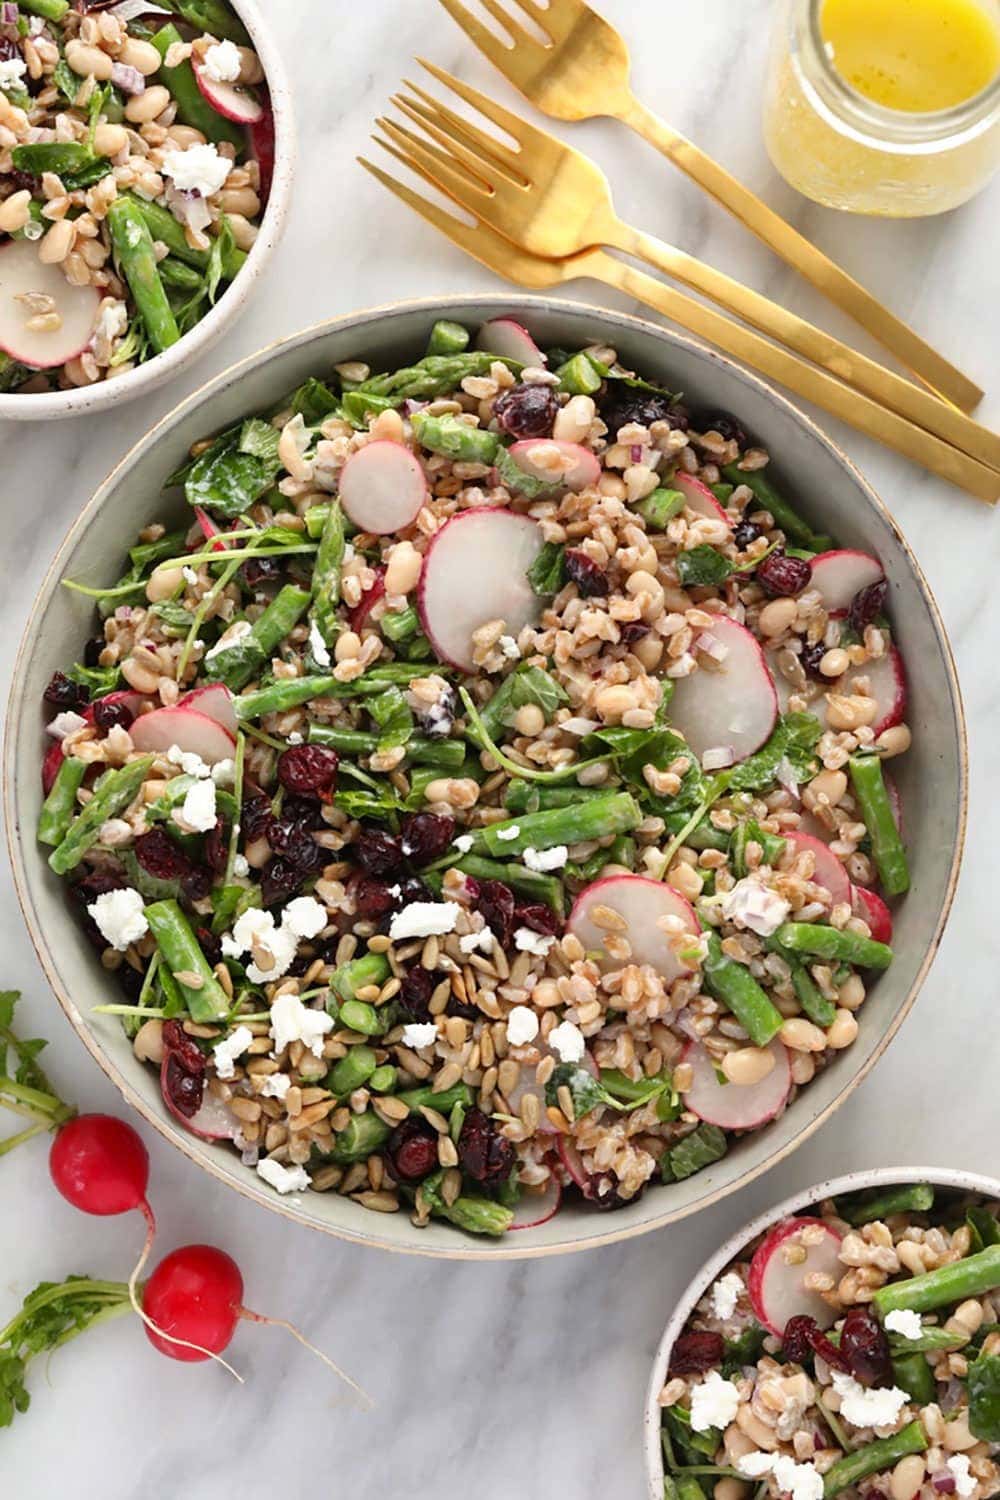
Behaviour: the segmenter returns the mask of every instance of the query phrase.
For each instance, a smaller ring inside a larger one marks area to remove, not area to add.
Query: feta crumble
[[[713,1428],[725,1428],[735,1419],[739,1406],[739,1394],[734,1382],[723,1379],[717,1371],[710,1369],[702,1382],[691,1389],[690,1417],[692,1431],[703,1432]]]
[[[219,153],[212,143],[200,143],[189,146],[186,150],[172,150],[165,153],[160,171],[172,179],[174,187],[181,192],[195,192],[208,199],[223,188],[234,163]]]
[[[217,1077],[224,1080],[233,1078],[235,1074],[235,1060],[243,1054],[251,1044],[254,1038],[250,1029],[244,1025],[240,1025],[227,1037],[216,1043],[213,1049]]]
[[[281,1053],[292,1041],[301,1041],[317,1058],[322,1056],[325,1036],[334,1028],[333,1018],[323,1011],[313,1010],[304,1005],[298,996],[288,994],[279,996],[272,1004],[270,1016],[271,1021],[270,1034],[274,1041],[274,1054]]]
[[[148,932],[148,923],[145,915],[143,899],[138,891],[129,887],[102,893],[87,908],[88,913],[94,921],[104,939],[117,951],[124,951]]]
[[[250,868],[247,858],[243,854],[237,853],[233,862],[233,873],[235,877],[244,878],[248,876]]]
[[[404,1045],[417,1050],[434,1045],[437,1039],[437,1026],[433,1021],[426,1023],[409,1023],[403,1026],[402,1039]]]
[[[327,924],[327,915],[326,908],[312,896],[302,896],[292,900],[284,909],[282,921],[297,938],[312,939],[322,932]]]
[[[459,907],[455,902],[413,902],[392,917],[389,932],[390,939],[394,942],[411,938],[445,934],[453,931],[458,917]]]
[[[208,47],[203,57],[203,68],[208,77],[219,83],[233,83],[238,79],[241,66],[241,57],[237,47],[230,39],[225,39]]]
[[[514,934],[515,947],[520,951],[526,952],[538,957],[545,957],[555,942],[554,935],[537,933],[532,929],[525,927],[519,927]]]
[[[260,1092],[262,1097],[271,1097],[280,1100],[284,1100],[291,1086],[291,1080],[288,1075],[279,1072],[269,1076],[265,1080]]]
[[[492,931],[487,925],[480,930],[459,936],[459,948],[463,953],[468,954],[478,950],[487,953],[491,952],[494,940]]]
[[[331,656],[326,643],[315,621],[311,625],[308,638],[309,648],[314,659],[319,666],[326,667],[331,666]]]
[[[500,651],[504,657],[510,660],[516,660],[520,659],[520,649],[516,640],[513,636],[505,634],[500,636],[498,643]]]
[[[205,654],[204,661],[209,662],[250,635],[253,628],[248,620],[239,620],[229,627],[220,638]]]
[[[520,833],[520,827],[515,824],[505,828],[501,827],[495,828],[495,835],[498,840],[502,842],[508,842],[517,839]]]
[[[893,1426],[897,1420],[900,1412],[910,1399],[908,1393],[894,1386],[880,1389],[867,1389],[849,1375],[835,1370],[830,1373],[834,1389],[841,1398],[841,1416],[851,1425],[858,1428],[880,1428]]]
[[[253,948],[254,942],[268,950],[273,960],[269,968],[262,968],[255,959],[247,966],[247,975],[252,983],[267,984],[281,977],[291,965],[297,953],[299,937],[306,935],[295,931],[295,916],[288,920],[284,915],[280,927],[276,925],[273,913],[251,908],[238,919],[231,934],[223,934],[221,941],[222,952],[227,957],[238,958]],[[311,905],[304,908],[299,925],[310,922]],[[297,906],[298,899],[311,903],[314,898],[298,898],[291,906]]]
[[[166,758],[170,763],[179,767],[183,773],[200,778],[210,778],[212,773],[211,767],[195,752],[189,752],[182,750],[179,745],[173,744],[167,749]]]
[[[742,1279],[736,1272],[729,1272],[712,1285],[711,1302],[713,1312],[724,1323],[733,1316],[740,1296],[745,1288]]]
[[[265,1157],[257,1163],[256,1169],[259,1176],[281,1195],[308,1189],[312,1179],[302,1166],[287,1167],[276,1161]]]
[[[738,881],[725,896],[721,909],[725,917],[763,937],[771,936],[786,920],[791,910],[790,904],[754,877],[747,877]]]
[[[904,1338],[914,1340],[920,1337],[923,1326],[922,1318],[919,1313],[908,1309],[897,1309],[889,1312],[884,1319],[884,1326],[887,1331],[897,1333]]]
[[[576,1063],[582,1060],[585,1052],[585,1045],[582,1033],[573,1022],[564,1021],[549,1034],[548,1043],[564,1063]]]
[[[797,1463],[791,1456],[757,1451],[742,1455],[737,1460],[736,1466],[740,1473],[751,1479],[759,1479],[768,1474],[773,1474],[777,1489],[783,1494],[789,1495],[792,1500],[822,1500],[824,1489],[823,1479],[813,1463]]]
[[[539,1021],[536,1012],[528,1006],[518,1004],[511,1011],[507,1021],[507,1041],[514,1046],[527,1045],[535,1039],[539,1031]]]
[[[21,86],[21,82],[27,70],[27,64],[19,56],[0,61],[0,90],[16,89]]]
[[[973,1494],[977,1487],[977,1480],[970,1474],[970,1460],[966,1454],[960,1453],[948,1458],[946,1466],[955,1479],[956,1493],[963,1500]]]
[[[468,853],[474,842],[472,834],[461,834],[453,840],[453,847],[463,854]]]
[[[541,851],[528,847],[522,852],[522,861],[527,868],[537,873],[545,873],[565,866],[568,860],[568,847],[560,845]]]
[[[217,815],[216,810],[216,787],[212,779],[198,781],[189,789],[185,796],[180,815],[186,825],[198,832],[208,832],[215,828]]]
[[[235,762],[231,759],[227,758],[215,763],[211,768],[211,777],[216,786],[220,788],[230,788],[234,785],[235,775]]]

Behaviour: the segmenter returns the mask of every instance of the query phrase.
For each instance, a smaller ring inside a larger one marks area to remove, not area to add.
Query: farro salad
[[[239,272],[256,238],[273,168],[274,130],[262,69],[249,37],[226,0],[178,0],[169,10],[142,0],[19,0],[0,2],[0,391],[28,393],[87,386],[125,373],[173,345],[196,325]]]
[[[754,1495],[790,1496],[792,1500],[827,1500],[837,1495],[885,1500],[930,1500],[952,1494],[963,1500],[988,1500],[1000,1486],[1000,1227],[997,1203],[912,1182],[823,1202],[811,1213],[783,1221],[739,1255],[704,1295],[672,1349],[668,1378],[661,1394],[666,1500],[737,1500]]]
[[[909,884],[894,789],[883,762],[908,748],[902,663],[883,612],[888,587],[877,559],[818,537],[767,480],[768,457],[727,413],[699,410],[621,366],[612,348],[541,351],[521,325],[503,317],[478,330],[437,323],[424,358],[379,375],[359,360],[306,382],[279,407],[195,444],[117,585],[90,587],[104,622],[78,662],[53,678],[41,837],[128,1002],[116,1006],[140,1059],[160,1069],[166,1106],[198,1135],[228,1139],[278,1192],[335,1190],[376,1211],[442,1217],[473,1233],[498,1234],[550,1218],[565,1192],[595,1209],[614,1209],[718,1161],[732,1137],[764,1126],[855,1036],[869,976],[892,962],[890,901]]]

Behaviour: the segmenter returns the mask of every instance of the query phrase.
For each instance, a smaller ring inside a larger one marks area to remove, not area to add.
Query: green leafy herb
[[[227,518],[237,517],[247,511],[273,484],[280,467],[277,457],[278,431],[259,419],[250,420],[223,433],[193,462],[184,480],[186,498],[191,505],[198,505]]]
[[[414,726],[413,715],[402,689],[392,685],[380,694],[366,700],[365,707],[381,730],[378,742],[378,753],[382,754],[406,744],[412,735]]]
[[[293,413],[302,415],[307,426],[317,426],[327,417],[337,413],[339,406],[338,399],[324,383],[312,377],[294,392],[291,402]]]
[[[528,580],[534,593],[541,597],[550,597],[559,592],[565,581],[565,548],[560,544],[549,542],[543,545],[527,574]]]
[[[966,1215],[966,1221],[972,1236],[971,1252],[976,1253],[991,1245],[1000,1243],[1000,1222],[982,1206],[969,1206]]]
[[[558,1065],[545,1085],[546,1105],[558,1107],[558,1091],[562,1086],[568,1089],[573,1102],[574,1116],[578,1119],[608,1102],[608,1098],[600,1083],[593,1076],[588,1069],[565,1063]]]
[[[691,1426],[690,1412],[679,1404],[662,1409],[662,1422],[672,1441],[673,1452],[680,1467],[701,1466],[707,1458],[712,1459],[719,1447],[722,1435],[717,1429],[695,1432]]]
[[[708,544],[703,544],[679,554],[676,560],[677,573],[682,586],[686,588],[706,586],[716,586],[728,579],[734,570],[731,562],[716,548]]]
[[[168,600],[151,605],[151,612],[160,620],[166,634],[186,636],[194,621],[194,615],[176,601]]]
[[[558,1107],[558,1090],[564,1086],[569,1089],[576,1119],[601,1105],[622,1112],[638,1109],[665,1095],[674,1098],[670,1076],[662,1074],[635,1081],[616,1069],[602,1070],[599,1078],[595,1078],[589,1070],[572,1064],[559,1064],[545,1086],[546,1104]]]
[[[542,709],[547,721],[551,720],[557,708],[569,701],[567,694],[558,681],[542,668],[531,665],[519,668],[510,678],[510,705],[511,717],[521,707],[528,704],[536,705]]]
[[[13,1030],[14,1013],[20,994],[16,991],[2,991],[0,995],[0,1106],[27,1121],[27,1126],[14,1135],[0,1141],[0,1156],[7,1154],[24,1142],[65,1122],[76,1112],[64,1103],[55,1093],[38,1059],[46,1044],[45,1039],[20,1039]]]
[[[116,665],[108,667],[88,667],[76,662],[69,670],[67,674],[71,681],[87,688],[92,702],[118,689],[121,681],[120,668]]]
[[[661,1174],[665,1182],[676,1182],[684,1179],[725,1156],[727,1149],[726,1138],[722,1130],[713,1124],[702,1123],[693,1132],[678,1143],[664,1152],[660,1162]]]
[[[1000,1442],[1000,1356],[981,1354],[969,1367],[968,1378],[969,1429],[976,1438],[993,1443]]]
[[[35,1356],[53,1352],[89,1328],[130,1311],[129,1289],[124,1283],[95,1281],[87,1277],[73,1276],[61,1283],[42,1283],[25,1299],[20,1312],[0,1332],[0,1428],[10,1426],[16,1414],[25,1412],[31,1403],[25,1382],[28,1365]]]
[[[772,735],[762,749],[730,771],[723,773],[730,791],[762,791],[773,784],[780,762],[787,761],[795,780],[799,782],[809,781],[816,773],[819,764],[814,750],[823,730],[820,721],[813,715],[804,713],[790,713],[782,717]]]
[[[745,1367],[755,1365],[764,1349],[764,1344],[768,1334],[767,1329],[756,1323],[751,1323],[743,1331],[737,1339],[725,1339],[724,1344],[724,1352],[722,1370],[722,1378],[731,1379]]]

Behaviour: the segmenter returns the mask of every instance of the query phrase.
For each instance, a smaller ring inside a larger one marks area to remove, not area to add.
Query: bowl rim
[[[288,217],[295,172],[297,149],[292,86],[282,53],[256,0],[232,0],[233,7],[246,25],[264,69],[275,127],[275,156],[272,183],[256,241],[240,271],[208,313],[172,347],[120,377],[84,387],[33,394],[0,393],[0,420],[23,422],[97,414],[121,402],[149,392],[174,377],[189,361],[194,361],[224,334],[241,311],[280,242]]]
[[[774,1168],[818,1130],[851,1095],[883,1055],[912,1008],[938,950],[955,895],[964,846],[968,812],[968,751],[965,713],[953,655],[941,615],[920,565],[884,503],[848,455],[782,392],[729,357],[682,333],[633,315],[566,298],[472,292],[399,300],[326,319],[273,341],[211,378],[171,409],[121,457],[70,526],[42,580],[24,626],[13,667],[4,733],[2,780],[7,847],[17,895],[27,930],[46,978],[71,1026],[107,1077],[146,1123],[203,1169],[244,1196],[294,1222],[344,1240],[397,1253],[452,1260],[524,1259],[592,1250],[657,1230],[716,1204]],[[379,1215],[368,1214],[375,1224],[358,1228],[320,1222],[303,1214],[248,1173],[232,1177],[200,1153],[197,1139],[182,1132],[170,1117],[149,1110],[128,1079],[85,1026],[52,961],[32,905],[22,845],[14,771],[17,735],[14,725],[39,614],[50,599],[82,533],[137,457],[212,396],[238,383],[244,375],[284,351],[311,344],[332,333],[415,312],[443,318],[472,304],[487,318],[520,309],[530,318],[531,312],[592,316],[600,326],[649,335],[724,369],[781,408],[843,467],[891,530],[924,595],[949,684],[958,748],[959,815],[943,901],[919,968],[891,1023],[837,1095],[777,1151],[730,1183],[716,1187],[694,1208],[665,1209],[648,1221],[541,1246],[520,1245],[517,1234],[482,1243],[459,1237],[455,1247],[423,1246],[416,1230],[414,1245],[389,1242],[378,1231]]]
[[[929,1182],[935,1186],[982,1193],[1000,1202],[1000,1181],[983,1174],[945,1167],[901,1166],[858,1170],[827,1179],[791,1194],[732,1233],[712,1256],[704,1262],[682,1292],[657,1347],[647,1388],[644,1418],[644,1445],[648,1500],[663,1500],[663,1476],[658,1395],[664,1384],[670,1351],[692,1310],[718,1275],[751,1241],[785,1218],[830,1197],[873,1187]]]

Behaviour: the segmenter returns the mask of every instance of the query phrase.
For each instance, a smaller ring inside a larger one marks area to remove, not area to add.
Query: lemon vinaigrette
[[[897,217],[929,215],[949,210],[976,194],[1000,164],[1000,0],[780,0],[765,99],[764,129],[767,148],[776,167],[791,185],[819,203],[856,212]]]

